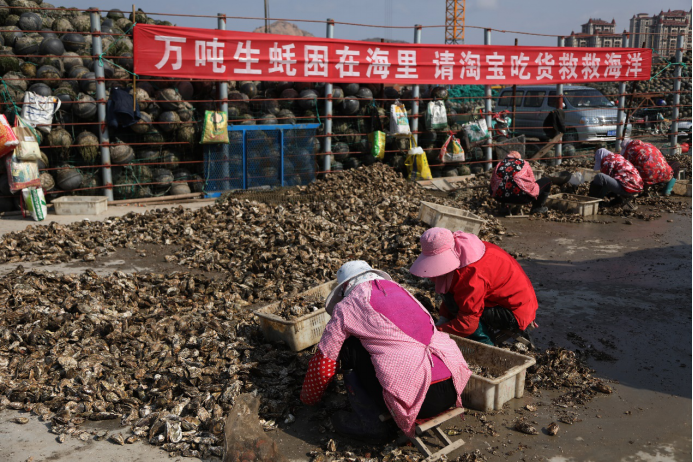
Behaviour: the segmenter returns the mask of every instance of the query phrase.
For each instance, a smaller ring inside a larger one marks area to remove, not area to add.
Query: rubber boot
[[[664,191],[664,195],[666,196],[670,196],[672,192],[674,186],[676,182],[676,178],[675,177],[671,177],[673,178],[667,182]]]
[[[395,432],[391,421],[384,422],[380,420],[381,413],[388,415],[388,411],[380,409],[379,405],[368,394],[361,384],[355,372],[351,372],[344,377],[344,381],[349,401],[353,412],[341,411],[336,412],[331,418],[332,424],[337,432],[346,436],[358,439],[366,439],[372,441],[385,441],[394,437]]]
[[[608,202],[604,203],[604,207],[610,208],[617,207],[622,207],[624,203],[624,201],[623,197],[619,196],[618,196],[613,199],[612,199]]]
[[[544,214],[548,213],[548,209],[549,210],[546,206],[542,206],[540,207],[536,207],[531,209],[530,214]]]
[[[623,199],[623,203],[622,207],[624,210],[631,211],[636,211],[638,208],[637,204],[635,203],[635,199],[631,197],[624,197]]]
[[[479,322],[478,326],[475,332],[468,336],[467,338],[474,341],[492,346],[495,346],[493,339],[493,333],[490,328],[483,323],[484,322]]]

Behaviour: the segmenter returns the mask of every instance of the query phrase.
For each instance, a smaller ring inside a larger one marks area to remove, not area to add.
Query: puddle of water
[[[121,265],[126,263],[125,260],[115,260],[111,261],[103,262],[104,266],[108,266]]]
[[[647,449],[655,452],[653,453],[642,451],[638,451],[635,455],[623,458],[621,462],[677,462],[674,452],[674,447],[671,445],[665,445],[655,448]]]
[[[607,254],[616,254],[625,249],[624,246],[616,244],[607,244],[601,239],[589,239],[577,241],[575,239],[565,238],[558,238],[554,241],[559,245],[563,247],[562,252],[566,255],[574,255],[579,252],[584,253]]]

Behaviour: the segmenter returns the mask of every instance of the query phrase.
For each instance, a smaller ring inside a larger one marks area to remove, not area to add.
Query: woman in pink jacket
[[[310,361],[301,393],[301,400],[306,404],[314,404],[320,401],[324,392],[339,366],[344,373],[344,382],[353,412],[337,412],[330,416],[336,431],[358,438],[383,439],[391,436],[392,425],[379,420],[381,414],[391,414],[398,427],[408,436],[414,436],[415,419],[430,418],[452,407],[461,407],[461,394],[471,374],[458,346],[448,335],[437,330],[429,313],[409,292],[391,280],[387,273],[373,269],[365,261],[351,261],[344,264],[337,273],[337,285],[326,299],[326,310],[331,315],[318,346],[318,350]]]

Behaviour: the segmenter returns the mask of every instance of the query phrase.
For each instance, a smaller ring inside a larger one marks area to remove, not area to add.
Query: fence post
[[[333,103],[332,99],[333,89],[333,83],[327,83],[325,86],[325,112],[326,116],[325,125],[325,134],[326,134],[324,146],[325,155],[323,159],[323,171],[328,172],[331,170],[331,150],[332,138],[331,140],[332,128]],[[334,20],[330,18],[327,19],[326,37],[330,39],[334,38]]]
[[[228,81],[220,81],[218,85],[218,97],[221,102],[221,111],[227,114],[227,120],[228,118]],[[222,161],[222,176],[224,179],[222,183],[222,190],[229,190],[231,187],[229,177],[230,179],[230,165],[229,163],[230,159],[228,157]],[[218,23],[217,30],[226,30],[226,15],[222,13],[218,13]]]
[[[557,166],[561,165],[562,161],[562,153],[563,142],[555,144],[555,155],[553,165]],[[557,101],[563,102],[562,94],[563,96],[564,84],[556,84]],[[557,43],[558,47],[565,47],[565,37],[558,37]]]
[[[516,119],[516,94],[517,86],[516,84],[512,86],[512,125],[509,134],[511,137],[515,137],[514,131],[515,133]],[[518,40],[519,39],[515,38],[514,44],[517,48],[518,44]]]
[[[491,131],[492,117],[491,110],[492,112],[492,90],[490,85],[485,85],[485,117],[488,130]],[[489,162],[484,164],[484,169],[489,171],[492,167],[492,145],[493,141],[491,136],[488,142],[488,146],[485,149],[485,159]],[[484,29],[484,45],[491,45],[491,29]]]
[[[616,147],[615,145],[616,152],[620,152],[622,141],[627,131],[627,127],[625,125],[625,116],[626,94],[625,96],[626,88],[626,82],[622,80],[619,84],[619,97],[618,102],[617,125]],[[629,34],[623,34],[622,41],[622,48],[629,48]]]
[[[280,138],[281,153],[280,158],[280,183],[281,187],[285,187],[285,178],[284,169],[285,161],[284,152],[285,154],[284,145],[285,147],[284,140],[284,130],[279,130]]]
[[[677,142],[678,142],[678,126],[679,110],[681,86],[682,64],[683,55],[682,51],[685,43],[685,35],[679,35],[677,39],[676,54],[675,53],[676,64],[674,88],[674,95],[672,115],[672,123],[670,129],[670,154],[674,154]]]
[[[97,112],[100,130],[99,131],[102,172],[102,176],[104,187],[104,193],[108,201],[113,201],[113,190],[109,143],[109,137],[108,126],[106,120],[106,98],[104,76],[104,67],[100,64],[95,62],[94,70],[96,81],[96,92]],[[100,13],[98,9],[89,9],[90,16],[93,54],[99,57],[102,53],[101,26]]]
[[[228,81],[220,81],[218,91],[218,96],[221,101],[221,105],[222,111],[228,113]],[[226,15],[222,13],[218,13],[218,30],[226,30]]]
[[[412,93],[413,102],[412,100],[411,128],[413,133],[413,136],[418,145],[418,130],[419,122],[418,118],[419,110],[419,104],[420,88],[418,84],[413,86]],[[421,34],[422,26],[417,24],[416,23],[414,34],[414,44],[421,44]]]

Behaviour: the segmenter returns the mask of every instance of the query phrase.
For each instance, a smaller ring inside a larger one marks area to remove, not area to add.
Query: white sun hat
[[[331,316],[335,305],[341,301],[345,297],[344,290],[349,282],[357,277],[367,273],[371,273],[387,280],[392,280],[388,274],[382,271],[373,269],[367,262],[360,260],[354,260],[346,263],[341,266],[337,273],[337,285],[328,296],[326,300],[326,310]]]

